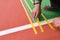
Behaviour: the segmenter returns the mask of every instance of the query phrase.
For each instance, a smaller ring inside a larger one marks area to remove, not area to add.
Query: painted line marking
[[[41,32],[45,32],[44,31],[40,23],[38,22],[40,22],[38,17],[36,20],[36,21],[38,24],[41,31]],[[32,10],[28,4],[26,0],[24,0],[30,11],[32,14]]]
[[[41,14],[42,16],[48,24],[51,29],[55,31],[55,29],[52,25],[52,24],[49,23],[49,22],[43,14]]]
[[[26,24],[28,25],[25,25],[13,28],[1,31],[0,32],[0,36],[2,36],[13,33],[25,30],[32,28],[31,24]],[[43,25],[48,24],[44,21],[41,21],[41,25]],[[49,21],[48,19],[49,23],[53,23],[52,22],[53,19],[49,19]],[[38,25],[37,23],[33,23],[36,28]]]
[[[35,0],[30,0],[33,5],[33,1]]]
[[[29,14],[31,18],[34,23],[36,22],[33,16],[30,11],[26,5],[27,4],[23,1],[25,0],[22,0],[25,7]]]
[[[20,0],[21,3],[24,9],[29,20],[32,26],[32,28],[35,34],[37,34],[37,30],[36,30],[32,21],[24,5],[22,1],[23,0]]]
[[[38,18],[36,19],[37,21],[36,22],[38,23],[39,27],[41,30],[41,32],[44,32],[43,27],[42,29],[41,23],[40,23]]]
[[[44,15],[45,14],[41,13],[42,16],[48,24],[51,29],[54,30],[56,29],[52,26]],[[33,2],[32,0],[30,1]],[[29,6],[28,5],[28,7],[29,7]],[[30,10],[31,10],[31,9],[30,8]]]
[[[31,24],[26,24],[28,25],[25,25],[13,28],[1,31],[0,32],[0,36],[2,36],[13,33],[18,32],[25,30],[32,28]],[[48,24],[44,21],[41,21],[41,25],[43,25]],[[37,23],[33,23],[36,28],[38,25]],[[50,21],[51,24],[53,19],[49,19],[51,20],[47,20]]]

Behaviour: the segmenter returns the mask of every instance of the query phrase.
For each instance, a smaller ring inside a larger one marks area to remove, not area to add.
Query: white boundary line
[[[5,30],[1,31],[0,32],[0,36],[3,36],[9,34],[20,31],[32,28],[31,24],[27,24],[27,25],[17,27]],[[41,21],[41,25],[48,24],[44,21]],[[37,27],[39,25],[36,23],[34,23],[34,26]],[[51,22],[49,23],[51,23],[53,19],[51,19],[47,21]]]

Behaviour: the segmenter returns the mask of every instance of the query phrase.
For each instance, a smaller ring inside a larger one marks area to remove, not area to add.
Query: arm
[[[34,4],[35,6],[32,12],[34,17],[35,18],[39,18],[41,14],[41,0],[34,0]]]
[[[34,0],[34,4],[41,4],[41,1],[43,0]]]

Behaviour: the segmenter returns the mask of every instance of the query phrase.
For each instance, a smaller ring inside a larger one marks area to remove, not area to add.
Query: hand
[[[59,28],[60,28],[60,16],[59,18],[55,18],[53,21],[53,23],[54,27]]]
[[[41,14],[40,4],[35,4],[35,7],[32,11],[33,17],[35,18],[39,18]]]

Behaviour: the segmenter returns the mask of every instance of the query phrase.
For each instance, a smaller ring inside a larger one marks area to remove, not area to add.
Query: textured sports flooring
[[[34,8],[33,4],[32,4],[32,0],[2,0],[0,1],[0,40],[60,40],[60,29],[56,29],[56,28],[54,28],[54,26],[52,25],[51,20],[50,20],[51,18],[49,17],[47,18],[46,15],[44,13],[50,13],[51,11],[46,11],[46,10],[42,9],[42,12],[43,13],[42,16],[43,16],[43,19],[42,19],[42,17],[41,17],[40,22],[38,18],[36,19],[36,22],[35,19],[31,16],[31,11],[29,11],[30,10],[29,7],[31,8]],[[42,6],[44,6],[44,3],[45,1],[42,2]],[[53,17],[54,18],[54,17],[58,17],[59,15],[58,16],[55,16]],[[29,4],[29,7],[28,6],[27,4]],[[42,20],[44,19],[45,21]],[[30,5],[29,3],[31,3]],[[49,2],[49,1],[47,0]],[[26,4],[26,3],[28,3]],[[47,3],[47,2],[46,2]],[[32,5],[32,6],[31,6]],[[26,8],[27,7],[27,8]],[[52,15],[52,14],[51,14]],[[48,21],[49,20],[49,21]]]

